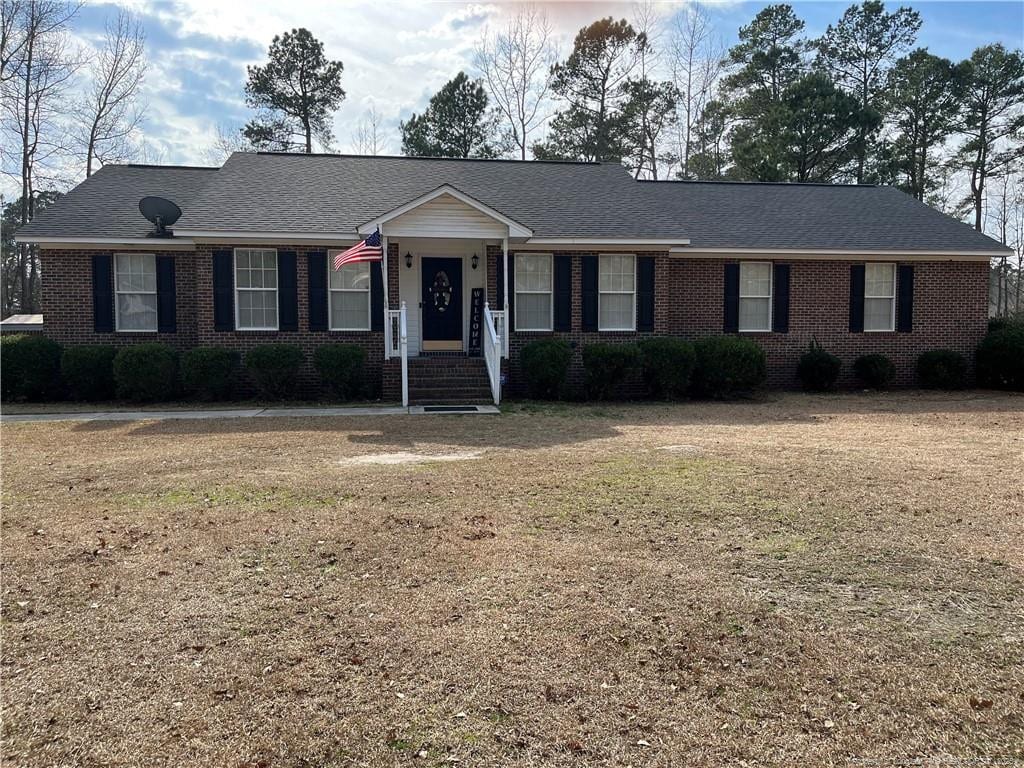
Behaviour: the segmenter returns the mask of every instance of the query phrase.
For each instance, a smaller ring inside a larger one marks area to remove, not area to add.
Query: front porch
[[[532,234],[512,220],[446,185],[360,227],[362,235],[380,230],[384,256],[384,391],[399,394],[402,402],[463,402],[485,398],[500,403],[502,360],[509,354],[505,320],[509,293],[508,249],[510,237],[524,238]]]

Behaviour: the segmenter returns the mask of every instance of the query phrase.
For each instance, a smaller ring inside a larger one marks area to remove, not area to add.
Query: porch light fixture
[[[479,261],[479,257],[475,252],[471,258],[471,265],[473,270],[477,269]]]
[[[405,263],[407,268],[410,269],[412,268],[413,258],[410,252],[407,252],[405,256]]]

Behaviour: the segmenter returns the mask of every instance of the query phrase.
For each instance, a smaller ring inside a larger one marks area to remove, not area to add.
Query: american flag
[[[380,233],[378,229],[377,231],[359,243],[335,255],[332,266],[335,271],[340,270],[345,264],[377,261],[381,261],[383,252]]]

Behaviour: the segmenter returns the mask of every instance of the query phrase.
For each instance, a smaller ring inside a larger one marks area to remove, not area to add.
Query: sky
[[[243,101],[247,65],[265,62],[267,48],[274,35],[303,25],[324,43],[327,56],[345,63],[342,84],[348,95],[334,117],[335,151],[352,151],[355,129],[372,106],[383,116],[386,153],[399,153],[398,122],[423,109],[430,96],[461,69],[472,73],[473,52],[485,29],[500,29],[517,6],[513,3],[297,0],[123,0],[144,26],[149,64],[142,98],[149,104],[139,137],[146,162],[208,165],[217,158],[210,151],[219,127],[237,130],[252,114]],[[1012,48],[1024,48],[1024,0],[1009,2],[904,2],[920,12],[924,23],[918,42],[937,54],[954,59],[965,58],[977,46],[999,41]],[[555,30],[562,59],[571,49],[572,38],[581,27],[602,16],[633,19],[636,6],[620,2],[540,2]],[[736,41],[736,31],[768,3],[724,1],[705,4],[725,45]],[[73,37],[86,49],[101,40],[105,21],[118,11],[114,3],[87,2],[73,22]],[[806,21],[808,36],[817,36],[840,17],[848,2],[792,2],[797,14]],[[685,11],[685,2],[657,3],[658,16],[668,22],[673,14]]]

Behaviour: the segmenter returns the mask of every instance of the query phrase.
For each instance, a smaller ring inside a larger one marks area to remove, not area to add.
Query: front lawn
[[[30,766],[525,766],[894,765],[906,760],[1024,761],[1024,398],[1008,394],[778,395],[767,402],[632,406],[512,406],[502,415],[11,424],[3,425],[2,659],[3,763]]]

